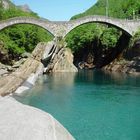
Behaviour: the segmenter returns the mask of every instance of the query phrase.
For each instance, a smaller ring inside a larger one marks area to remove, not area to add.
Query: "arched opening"
[[[7,26],[7,27],[2,29],[0,35],[0,58],[1,58],[0,62],[4,64],[12,65],[17,61],[18,61],[22,58],[26,57],[32,52],[36,45],[40,42],[47,42],[53,39],[54,36],[48,31],[39,26],[31,24],[27,24],[28,23],[24,24],[16,24],[11,26]]]
[[[93,23],[89,22],[91,23],[85,23],[71,30],[66,36],[67,46],[72,49],[74,56],[74,64],[78,67],[82,69],[86,69],[101,68],[106,65],[110,63],[115,59],[117,58],[119,59],[122,53],[128,46],[131,36],[128,32],[123,30],[118,27],[117,28],[110,24],[97,23]]]

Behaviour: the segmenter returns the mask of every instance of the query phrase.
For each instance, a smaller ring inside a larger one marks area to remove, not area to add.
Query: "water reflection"
[[[93,83],[101,86],[106,84],[107,86],[107,84],[118,85],[122,85],[126,83],[129,85],[137,86],[139,87],[140,80],[140,76],[132,75],[128,75],[123,73],[113,72],[104,71],[98,70],[92,71],[94,70],[87,70],[89,71],[83,70],[85,71],[80,71],[76,76],[76,82],[82,82]]]
[[[56,88],[60,85],[61,87],[63,84],[64,88],[65,86],[68,87],[73,87],[74,83],[75,77],[77,73],[54,73],[52,74],[51,74],[47,76],[49,80],[50,84],[50,86],[51,86],[55,89]],[[47,82],[47,79],[46,80]]]

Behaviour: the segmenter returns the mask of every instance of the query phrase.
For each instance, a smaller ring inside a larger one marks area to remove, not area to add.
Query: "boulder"
[[[57,58],[58,58],[56,62],[55,61],[54,66],[52,72],[78,72],[77,68],[74,66],[73,61],[73,55],[71,51],[69,49],[65,48],[62,52],[63,53],[58,54]]]
[[[74,139],[70,133],[55,119],[49,114],[40,110],[36,108],[21,104],[11,97],[7,97],[0,97],[0,114],[1,118],[0,125],[0,140],[74,140]]]

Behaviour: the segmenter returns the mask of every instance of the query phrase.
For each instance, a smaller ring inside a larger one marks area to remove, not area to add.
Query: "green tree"
[[[2,0],[0,0],[0,21],[2,19],[3,15],[3,7]]]
[[[25,52],[32,52],[32,51],[37,44],[38,43],[44,41],[42,42],[46,42],[52,39],[52,35],[43,29],[37,26],[27,24],[15,25],[7,28],[1,31],[0,36],[0,41],[2,45],[0,46],[4,48],[0,50],[1,51],[6,49],[7,51],[6,52],[8,56],[9,54],[9,61],[15,60],[18,59],[21,54]],[[37,14],[32,12],[25,12],[20,9],[7,0],[9,3],[9,7],[8,9],[4,9],[3,7],[2,0],[0,0],[0,20],[4,20],[9,18],[21,16],[30,17],[39,18]],[[8,61],[7,63],[9,63]]]

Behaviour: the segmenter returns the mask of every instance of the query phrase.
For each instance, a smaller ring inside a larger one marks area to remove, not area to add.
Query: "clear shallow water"
[[[74,137],[78,140],[140,140],[140,77],[130,76],[116,73],[112,74],[99,71],[86,71],[75,74],[73,73],[59,73],[43,77],[39,79],[37,84],[34,88],[29,91],[22,97],[14,97],[21,102],[41,109],[50,113],[69,130]]]

